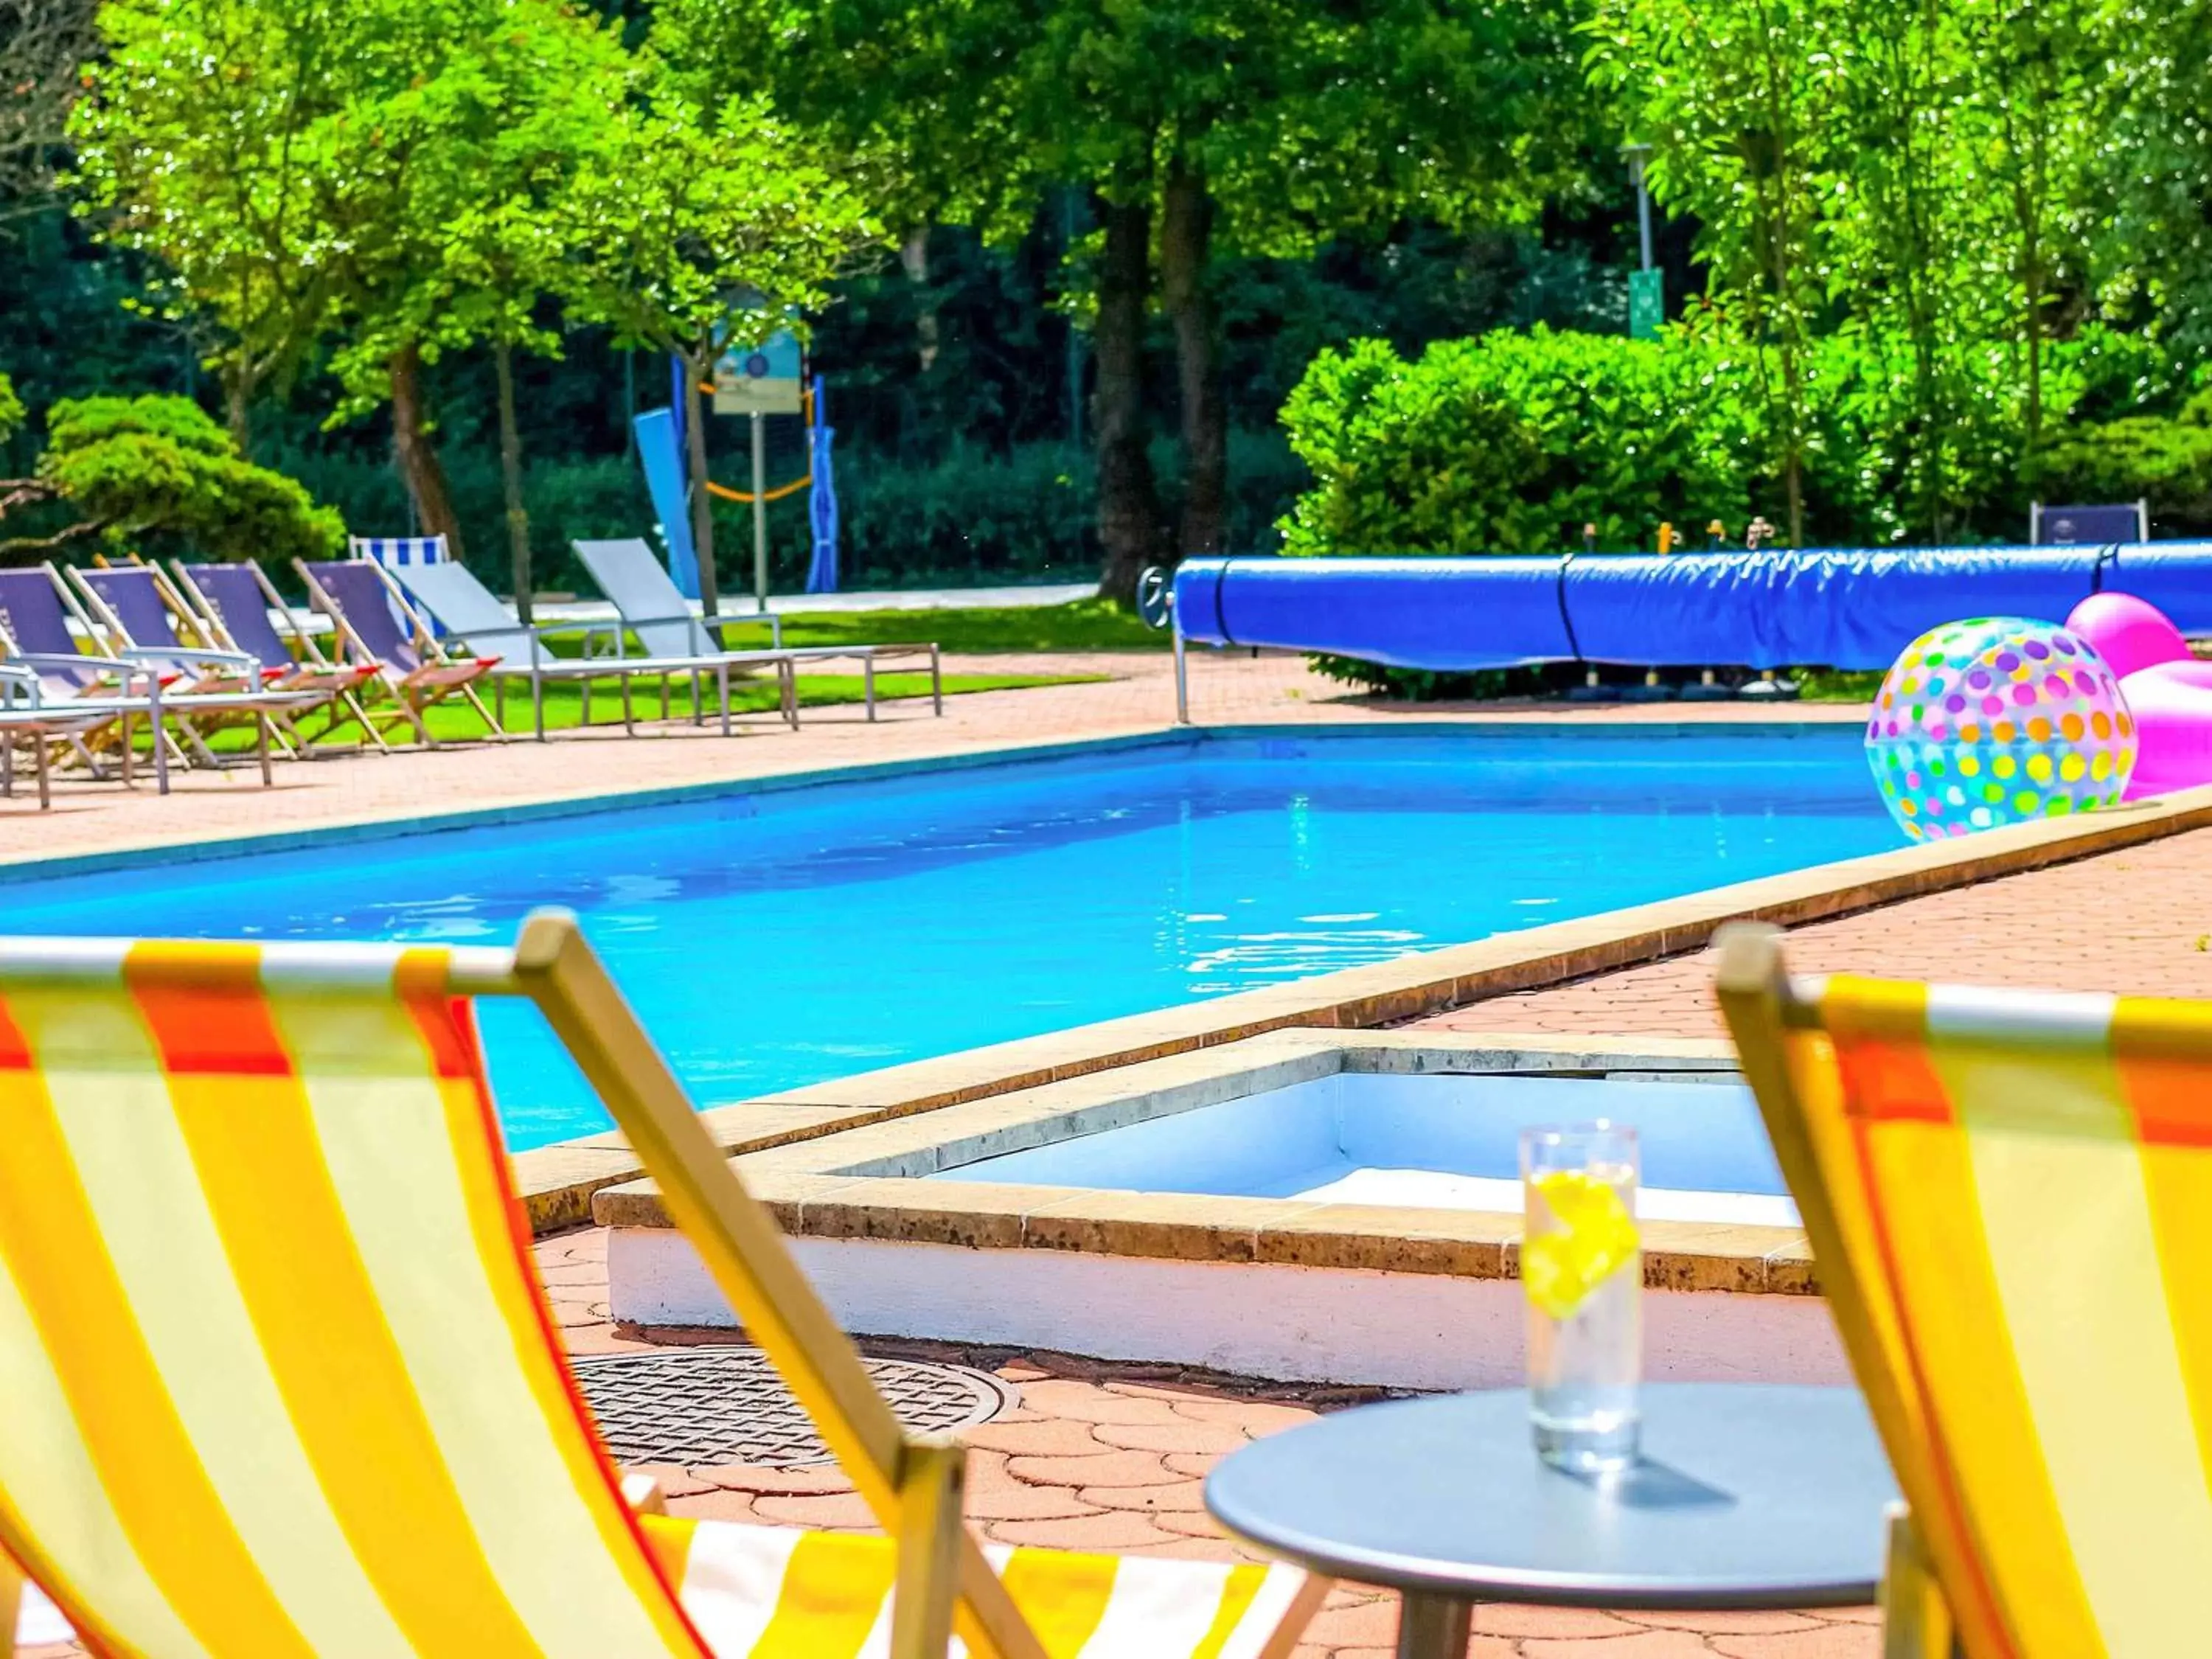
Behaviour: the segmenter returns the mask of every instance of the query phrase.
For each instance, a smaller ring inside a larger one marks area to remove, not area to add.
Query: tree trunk
[[[522,493],[521,445],[516,417],[511,343],[500,338],[494,343],[494,359],[497,387],[501,470],[509,544],[513,587],[518,618],[526,625],[532,621],[532,578],[528,516]]]
[[[252,459],[251,403],[254,380],[251,366],[235,358],[224,365],[222,374],[228,433],[241,459]]]
[[[410,343],[393,353],[389,361],[395,459],[414,504],[422,534],[446,536],[449,555],[457,559],[462,556],[464,546],[443,471],[426,428],[420,380],[421,362],[418,349]]]
[[[1125,603],[1133,600],[1138,576],[1159,554],[1159,505],[1149,457],[1142,400],[1142,349],[1149,283],[1151,212],[1142,199],[1126,204],[1101,203],[1105,245],[1098,279],[1095,337],[1098,527],[1103,554],[1100,594]]]
[[[1176,335],[1185,487],[1177,554],[1183,557],[1220,553],[1225,545],[1228,508],[1226,413],[1217,354],[1218,325],[1215,306],[1206,281],[1213,209],[1205,180],[1178,157],[1172,165],[1165,185],[1160,244],[1162,293]]]
[[[714,558],[711,495],[708,489],[708,470],[704,410],[698,389],[711,373],[712,359],[703,349],[683,353],[685,376],[684,424],[693,541],[697,566],[700,595],[706,615],[712,617],[719,613],[719,590]]]
[[[926,225],[909,231],[901,242],[899,257],[905,274],[919,293],[922,307],[915,318],[916,350],[918,368],[926,375],[933,367],[940,351],[939,321],[927,294],[929,279],[929,228]]]

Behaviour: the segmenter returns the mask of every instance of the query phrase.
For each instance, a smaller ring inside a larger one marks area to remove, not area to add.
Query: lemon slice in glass
[[[1613,1186],[1581,1170],[1553,1170],[1534,1176],[1531,1181],[1557,1224],[1556,1229],[1524,1240],[1522,1253],[1522,1277],[1526,1296],[1538,1309],[1554,1319],[1568,1320],[1599,1285],[1636,1257],[1639,1242],[1634,1221]]]

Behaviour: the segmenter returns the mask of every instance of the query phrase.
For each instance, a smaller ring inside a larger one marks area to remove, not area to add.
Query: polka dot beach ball
[[[1931,630],[1908,647],[1883,680],[1867,732],[1867,754],[1875,781],[1893,817],[1912,840],[1932,840],[2118,803],[2137,752],[2134,724],[2110,668],[2085,641],[2058,624],[2016,617],[1958,621]]]

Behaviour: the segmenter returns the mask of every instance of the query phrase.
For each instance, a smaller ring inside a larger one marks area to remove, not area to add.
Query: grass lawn
[[[1884,676],[1881,671],[1840,671],[1819,669],[1804,671],[1799,677],[1802,701],[1822,702],[1869,702],[1875,697]]]
[[[1107,677],[1093,675],[945,675],[943,689],[947,695],[1096,682]],[[861,704],[865,690],[860,675],[806,674],[797,679],[801,709]],[[484,720],[456,697],[425,711],[433,734],[440,742],[479,739],[489,734]],[[578,682],[553,682],[545,686],[545,724],[549,732],[582,725],[583,688]],[[732,714],[770,713],[781,707],[775,679],[738,679],[733,674],[729,690]],[[881,672],[876,677],[878,703],[928,697],[927,673]],[[620,680],[612,677],[592,682],[592,725],[620,727]],[[508,688],[505,720],[509,732],[524,735],[534,732],[528,685],[519,681]],[[640,720],[658,720],[660,713],[659,685],[649,676],[636,676],[632,682],[633,708]],[[252,728],[240,725],[214,734],[209,745],[219,752],[242,752],[252,747]],[[670,683],[672,718],[688,718],[693,710],[689,678],[676,677]],[[359,738],[359,723],[348,719],[326,742],[332,747]],[[312,711],[303,724],[318,747],[325,747],[321,713]],[[717,689],[710,678],[704,687],[706,718],[718,720]],[[486,708],[495,707],[489,686],[479,686]],[[386,732],[387,741],[402,741],[404,732]]]
[[[946,653],[1158,650],[1170,648],[1170,634],[1148,629],[1133,612],[1102,599],[1090,599],[1054,606],[795,613],[783,616],[783,640],[789,647],[935,641]],[[725,632],[730,649],[766,648],[770,633],[765,622],[730,626]],[[728,614],[743,616],[749,600],[731,601]],[[554,647],[573,653],[569,641],[561,641]]]

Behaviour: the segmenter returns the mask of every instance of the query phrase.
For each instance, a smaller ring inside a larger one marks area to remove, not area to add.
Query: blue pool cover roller
[[[2008,615],[2059,620],[2095,591],[2129,592],[2163,610],[2185,634],[2212,634],[2212,541],[2171,541],[2118,545],[1700,552],[1671,555],[1200,558],[1185,562],[1176,573],[1176,618],[1193,642],[1334,653],[1404,668],[1458,672],[1562,661],[1689,667],[1725,665],[1887,669],[1904,646],[1931,628],[1966,617]]]

